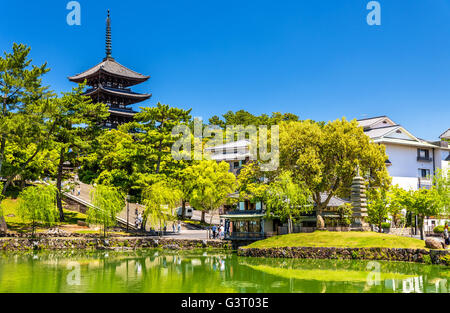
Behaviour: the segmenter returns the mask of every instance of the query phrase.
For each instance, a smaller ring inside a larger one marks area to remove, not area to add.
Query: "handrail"
[[[90,208],[91,208],[98,210],[102,210],[89,202],[81,198],[75,196],[67,192],[62,192],[63,196],[64,196],[73,200],[78,203]],[[126,227],[127,225],[127,221],[124,219],[118,216],[116,216],[116,220],[120,223],[125,225]],[[130,223],[128,223],[128,227],[133,229],[136,230],[137,230],[136,226]],[[49,185],[51,185],[50,184],[44,181],[43,182],[44,184]]]
[[[101,210],[101,209],[88,202],[85,200],[75,196],[69,193],[65,192],[63,192],[63,195],[87,207],[93,208],[94,209]],[[116,216],[116,219],[119,223],[127,225],[127,221],[124,219],[118,216]],[[137,229],[134,224],[128,223],[128,226],[131,228],[136,230]]]

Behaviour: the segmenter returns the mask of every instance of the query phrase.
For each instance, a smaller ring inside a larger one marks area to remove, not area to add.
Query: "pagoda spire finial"
[[[111,58],[112,58],[112,48],[111,29],[111,22],[110,15],[110,11],[108,8],[108,13],[106,23],[106,59]]]

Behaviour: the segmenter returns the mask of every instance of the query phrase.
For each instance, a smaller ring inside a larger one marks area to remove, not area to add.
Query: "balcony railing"
[[[267,237],[265,233],[257,232],[234,232],[230,233],[226,233],[225,235],[225,239],[228,240],[261,240],[266,238]]]
[[[417,161],[427,162],[431,162],[432,160],[432,158],[430,157],[417,156]]]
[[[421,178],[419,176],[418,181],[418,187],[421,188],[427,188],[427,189],[431,188],[431,187],[433,183],[431,178],[425,178],[427,177]]]
[[[263,214],[263,211],[261,210],[233,210],[235,211],[230,211],[225,214],[228,215],[238,215],[242,214],[249,215]]]

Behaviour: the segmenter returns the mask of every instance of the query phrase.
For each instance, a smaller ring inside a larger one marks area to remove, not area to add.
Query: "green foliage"
[[[351,224],[352,220],[352,216],[353,212],[352,205],[351,203],[345,203],[344,205],[340,206],[337,210],[338,216],[339,214],[338,225],[341,226],[348,226]]]
[[[116,218],[117,214],[121,212],[125,205],[125,197],[118,189],[114,187],[101,185],[96,185],[90,194],[91,198],[91,202],[96,208],[90,208],[88,212],[88,217],[87,221],[90,223],[102,225],[104,237],[108,228],[116,225]]]
[[[244,110],[240,110],[235,112],[229,111],[221,116],[224,118],[222,119],[217,116],[214,116],[209,119],[209,124],[219,126],[224,129],[228,126],[234,126],[241,125],[245,126],[254,125],[254,126],[265,125],[269,126],[278,124],[284,121],[298,121],[299,117],[296,115],[291,113],[287,113],[273,112],[270,118],[267,114],[263,114],[259,116],[256,116]]]
[[[437,205],[440,209],[441,214],[450,214],[450,169],[446,170],[448,171],[438,170],[436,174],[433,178],[433,182],[434,184],[433,189],[435,190]]]
[[[267,208],[267,214],[279,217],[281,221],[288,221],[288,233],[292,233],[292,223],[299,219],[302,213],[307,213],[313,210],[313,206],[311,200],[311,195],[308,189],[302,185],[294,182],[292,176],[292,172],[286,171],[280,174],[269,186],[265,194],[265,201]]]
[[[386,229],[391,227],[391,223],[389,222],[385,222],[381,224],[381,228]]]
[[[387,157],[385,153],[384,146],[373,143],[356,121],[349,122],[344,119],[326,123],[326,125],[309,120],[300,122],[293,121],[280,123],[280,165],[282,170],[286,169],[291,170],[296,181],[305,183],[312,192],[313,199],[319,211],[324,210],[333,195],[346,197],[350,196],[350,187],[358,165],[363,173],[371,173],[365,177],[371,187],[389,185],[390,179],[385,164]],[[323,202],[320,194],[325,192],[329,195]]]
[[[173,187],[166,181],[159,181],[146,188],[143,193],[144,214],[150,224],[156,228],[166,221],[175,220],[176,216],[176,212],[173,211],[179,204],[182,198],[182,192]]]
[[[251,163],[244,165],[240,172],[238,176],[238,181],[239,195],[241,200],[246,199],[252,201],[260,201],[264,199],[268,185],[269,184],[264,183],[264,177],[265,173],[262,173],[259,166],[257,162],[251,162]]]
[[[438,234],[442,234],[444,232],[444,228],[446,228],[442,225],[434,227],[433,232]]]
[[[51,118],[50,100],[47,99],[52,96],[47,87],[42,86],[42,76],[49,71],[46,65],[38,66],[31,65],[31,61],[29,58],[30,48],[20,44],[14,44],[12,53],[5,53],[0,59],[0,98],[3,99],[0,105],[0,176],[7,179],[1,194],[5,194],[7,188],[18,175],[24,179],[33,179],[44,172],[44,167],[49,165],[41,155],[48,148],[49,136],[53,130]]]
[[[375,188],[373,189],[369,189],[368,196],[368,202],[367,207],[369,222],[378,226],[380,233],[382,230],[382,225],[388,217],[390,210],[390,199],[388,193],[385,189],[379,188]]]
[[[178,138],[172,135],[172,131],[175,126],[182,124],[187,125],[190,119],[190,114],[191,110],[185,110],[172,107],[159,103],[154,107],[140,108],[143,110],[135,115],[135,122],[122,126],[122,130],[131,132],[136,141],[135,142],[139,157],[136,161],[140,161],[140,165],[145,173],[152,173],[156,174],[163,173],[167,175],[173,173],[174,169],[178,165],[179,161],[174,160],[171,155],[171,147]]]
[[[196,209],[204,212],[208,211],[212,211],[234,200],[226,197],[230,194],[234,192],[237,186],[236,178],[233,174],[229,172],[229,164],[225,162],[218,163],[215,161],[207,160],[209,161],[201,161],[185,169],[187,175],[191,178],[190,183],[192,187],[192,191],[189,203]],[[204,215],[202,215],[202,222],[204,222]]]
[[[421,239],[424,239],[423,224],[424,218],[427,216],[439,216],[443,213],[443,209],[440,205],[439,197],[435,188],[434,187],[431,189],[422,189],[406,191],[407,190],[399,190],[396,196],[397,196],[399,203],[405,207],[409,212],[416,214],[419,218],[419,226],[421,235]]]
[[[24,189],[19,196],[19,204],[17,210],[19,215],[23,220],[30,221],[32,225],[34,235],[37,222],[41,222],[49,226],[55,224],[58,219],[58,211],[56,205],[56,195],[57,191],[55,187],[51,185],[39,185],[35,186],[31,186]]]

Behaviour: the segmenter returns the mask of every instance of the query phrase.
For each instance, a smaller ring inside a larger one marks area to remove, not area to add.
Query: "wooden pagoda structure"
[[[110,114],[108,120],[104,122],[104,127],[112,129],[117,127],[118,125],[132,121],[134,116],[137,112],[133,111],[130,105],[144,101],[150,98],[152,94],[142,94],[133,92],[129,87],[142,83],[148,80],[151,76],[145,76],[130,69],[118,63],[112,56],[111,25],[110,13],[108,9],[108,16],[106,22],[106,56],[102,62],[82,73],[68,78],[70,81],[78,83],[86,82],[89,87],[85,94],[91,97],[95,103],[101,102],[108,105]]]

